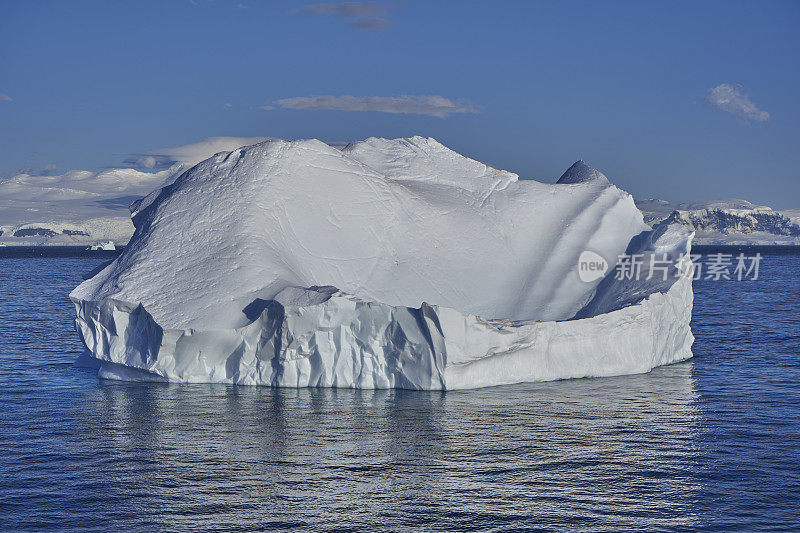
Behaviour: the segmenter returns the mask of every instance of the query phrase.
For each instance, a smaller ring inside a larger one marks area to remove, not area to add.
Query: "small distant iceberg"
[[[691,357],[692,274],[685,261],[694,234],[677,222],[647,226],[632,197],[580,160],[556,184],[528,180],[462,156],[430,138],[371,139],[338,148],[316,140],[273,140],[212,156],[131,206],[135,233],[119,257],[72,292],[78,331],[104,378],[298,387],[397,388],[434,390],[461,389],[525,382],[638,373]],[[638,256],[638,276],[615,276],[615,267],[628,255]],[[587,277],[578,271],[584,260],[592,270]]]
[[[99,244],[90,245],[86,250],[97,251],[116,251],[116,246],[114,241],[106,241],[108,242],[97,243]]]

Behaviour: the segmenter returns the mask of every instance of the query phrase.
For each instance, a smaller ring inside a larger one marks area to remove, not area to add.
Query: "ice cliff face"
[[[636,202],[643,212],[648,223],[658,223],[664,221],[681,224],[696,233],[694,241],[697,244],[727,244],[796,245],[800,244],[800,223],[785,214],[765,206],[757,206],[743,200],[726,200],[701,204],[672,204],[656,200],[645,200]]]
[[[691,279],[679,274],[662,283],[617,283],[612,273],[587,283],[575,272],[580,254],[588,249],[613,266],[626,250],[677,256],[687,251],[692,234],[672,223],[651,232],[629,195],[610,184],[603,175],[579,161],[558,184],[541,184],[466,158],[431,139],[416,137],[408,139],[366,139],[339,150],[316,140],[272,141],[215,155],[132,206],[135,233],[124,253],[104,270],[72,291],[80,334],[106,377],[287,386],[394,387],[429,389],[465,388],[525,381],[639,372],[690,356]]]

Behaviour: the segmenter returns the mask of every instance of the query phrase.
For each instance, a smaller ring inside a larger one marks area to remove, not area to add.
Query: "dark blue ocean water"
[[[44,256],[0,248],[0,527],[4,530],[80,529],[171,530],[181,529],[452,530],[784,530],[800,528],[800,254],[764,254],[757,281],[696,281],[694,360],[635,376],[575,380],[443,393],[400,391],[299,390],[199,385],[134,384],[99,380],[91,370],[72,365],[82,348],[73,328],[68,292],[109,255],[53,249]]]

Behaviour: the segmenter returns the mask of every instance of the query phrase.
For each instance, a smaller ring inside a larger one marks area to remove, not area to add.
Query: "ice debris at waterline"
[[[678,223],[648,227],[630,195],[612,185],[602,173],[578,161],[556,184],[540,183],[469,159],[426,137],[392,140],[372,138],[337,149],[318,140],[270,141],[212,156],[131,207],[136,232],[119,258],[71,292],[79,333],[106,378],[307,387],[459,389],[523,382],[637,373],[691,357],[691,277],[689,268],[648,276],[649,256],[676,259],[689,250],[692,234]],[[621,253],[643,253],[641,276],[617,280],[613,269],[591,281],[581,281],[577,259],[587,250],[615,266]]]

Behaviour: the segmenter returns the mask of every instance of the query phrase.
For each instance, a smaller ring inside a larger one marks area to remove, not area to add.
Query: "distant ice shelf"
[[[111,216],[104,217],[67,220],[18,224],[0,225],[0,243],[13,246],[85,246],[95,245],[100,242],[114,241],[125,244],[133,234],[134,228],[129,217]]]
[[[711,202],[703,202],[672,204],[666,201],[650,199],[651,200],[637,200],[637,205],[644,213],[646,222],[652,224],[664,221],[678,223],[695,232],[694,243],[710,245],[800,245],[800,219],[793,210],[777,211],[765,206],[758,206],[744,200],[723,200]]]
[[[691,357],[691,270],[672,267],[668,276],[648,276],[648,258],[655,255],[674,263],[689,250],[693,233],[674,220],[648,227],[630,195],[612,185],[602,173],[579,161],[555,185],[526,180],[457,154],[431,138],[369,139],[339,149],[316,140],[270,141],[212,156],[131,206],[135,235],[118,258],[72,292],[78,331],[105,378],[304,387],[459,389],[524,382],[637,373]],[[635,279],[617,279],[612,268],[592,281],[583,281],[577,271],[579,256],[588,250],[613,267],[622,254],[640,254],[644,271]]]

